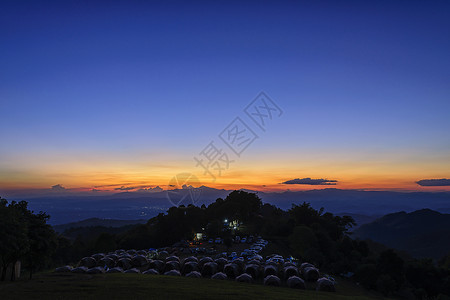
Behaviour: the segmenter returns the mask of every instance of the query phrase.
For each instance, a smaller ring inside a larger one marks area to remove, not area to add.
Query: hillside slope
[[[410,213],[400,212],[386,215],[368,224],[363,225],[354,231],[353,237],[363,239],[369,239],[386,245],[393,248],[406,251],[415,257],[425,257],[438,258],[442,257],[450,252],[450,214],[444,214],[428,209],[422,209]]]

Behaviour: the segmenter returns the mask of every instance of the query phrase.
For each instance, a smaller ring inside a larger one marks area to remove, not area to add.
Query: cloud
[[[302,179],[297,178],[297,179],[290,180],[280,183],[283,184],[295,184],[314,185],[335,185],[337,184],[337,180],[319,179],[304,178]]]
[[[128,187],[122,186],[118,188],[115,188],[115,190],[118,190],[127,191],[136,189],[136,187]]]
[[[52,192],[53,191],[62,191],[67,190],[60,184],[58,184],[51,187]]]
[[[421,186],[450,186],[450,179],[447,179],[444,178],[440,179],[425,179],[417,181],[416,183]]]

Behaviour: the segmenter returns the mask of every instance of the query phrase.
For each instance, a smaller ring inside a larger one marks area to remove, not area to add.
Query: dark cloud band
[[[304,178],[302,179],[296,178],[298,179],[289,180],[281,183],[284,184],[295,184],[314,185],[335,185],[337,184],[337,180],[319,179]]]
[[[118,190],[127,191],[136,189],[136,187],[127,187],[121,186],[123,187],[116,188],[113,190]]]
[[[450,186],[450,179],[446,179],[445,178],[441,179],[425,179],[417,181],[416,183],[421,186]]]

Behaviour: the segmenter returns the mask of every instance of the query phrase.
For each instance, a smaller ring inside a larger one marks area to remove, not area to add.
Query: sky
[[[432,186],[417,184],[419,180],[450,179],[450,3],[446,1],[153,1],[1,1],[0,9],[0,194],[4,196],[62,188],[73,191],[113,191],[117,188],[141,189],[168,186],[171,179],[181,173],[193,174],[202,185],[219,188],[249,188],[261,190],[297,190],[333,187],[347,189],[450,191],[450,183],[444,180]],[[238,157],[219,135],[232,128],[237,117],[255,138]],[[222,173],[208,168],[215,179],[195,161],[211,142],[221,151]],[[263,130],[244,110],[258,103],[262,91],[267,103],[280,109],[267,111]],[[282,184],[298,178],[297,184]],[[224,168],[224,156],[229,164]]]

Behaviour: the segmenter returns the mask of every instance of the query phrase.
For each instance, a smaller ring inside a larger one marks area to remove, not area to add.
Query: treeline
[[[34,271],[50,263],[51,258],[57,247],[57,236],[51,226],[46,223],[50,216],[43,212],[35,213],[29,210],[25,201],[16,202],[14,201],[9,204],[5,199],[0,198],[0,260],[2,269],[1,280],[4,281],[6,277],[7,266],[14,266],[17,261],[21,261],[22,265],[28,269],[31,278]],[[15,280],[15,268],[11,267],[11,280]]]

